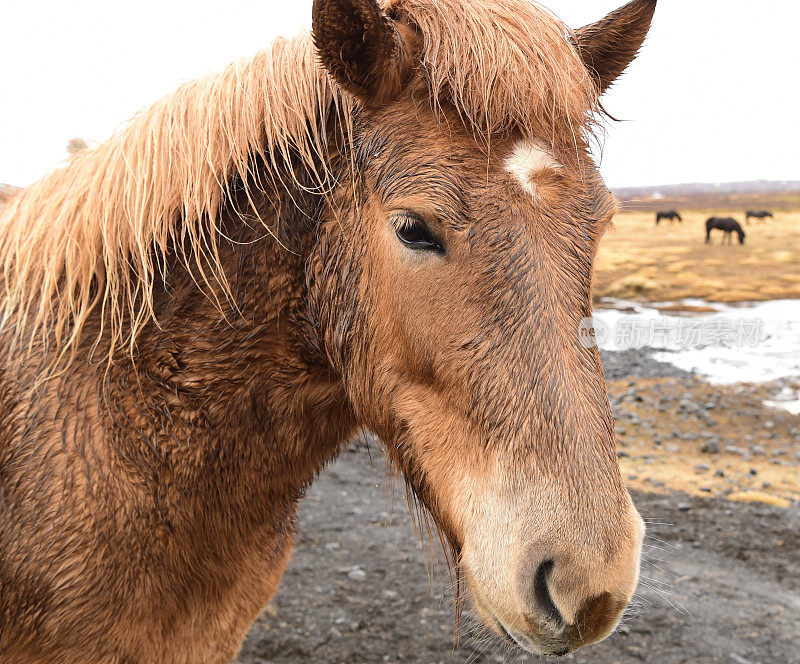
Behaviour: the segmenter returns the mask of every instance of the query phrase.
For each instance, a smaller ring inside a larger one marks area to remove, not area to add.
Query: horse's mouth
[[[547,647],[534,642],[531,638],[504,625],[502,621],[493,617],[496,622],[498,630],[505,639],[525,651],[535,655],[560,657],[570,653],[572,649],[568,646],[560,643]]]
[[[505,640],[510,643],[533,655],[562,657],[572,651],[565,638],[554,636],[547,645],[506,625],[495,613],[473,595],[473,600],[484,616],[488,626]]]

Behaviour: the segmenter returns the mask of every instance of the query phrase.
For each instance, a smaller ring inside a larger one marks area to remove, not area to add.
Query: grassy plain
[[[690,297],[720,302],[732,302],[800,298],[800,198],[795,209],[775,210],[775,221],[744,223],[744,209],[679,209],[684,223],[663,222],[656,227],[654,211],[623,212],[615,218],[614,224],[601,242],[595,268],[594,296],[596,300],[605,296],[656,302],[672,301]],[[705,220],[712,215],[734,217],[741,223],[747,235],[745,245],[739,245],[734,234],[734,245],[721,244],[723,235],[720,231],[712,231],[712,245],[705,245]]]

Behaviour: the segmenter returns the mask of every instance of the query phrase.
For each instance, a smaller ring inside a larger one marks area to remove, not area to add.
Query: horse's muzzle
[[[638,581],[641,548],[644,534],[643,522],[632,505],[617,531],[620,540],[612,544],[600,541],[593,546],[570,545],[563,542],[552,546],[542,542],[530,544],[522,556],[509,555],[519,560],[513,575],[514,583],[505,597],[496,592],[482,598],[480,583],[472,585],[478,612],[492,629],[528,652],[541,655],[563,655],[582,647],[602,640],[615,629],[631,599]]]

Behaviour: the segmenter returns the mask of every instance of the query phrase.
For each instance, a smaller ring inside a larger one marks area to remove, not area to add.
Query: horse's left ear
[[[574,41],[582,59],[596,81],[601,94],[620,76],[636,56],[649,30],[656,6],[656,0],[634,0],[595,23],[583,27],[575,32]]]
[[[405,30],[384,14],[375,0],[314,0],[312,14],[313,38],[322,64],[328,72],[342,87],[356,96],[366,105],[377,105],[394,97],[399,93],[409,74],[411,67],[410,45],[404,36]]]

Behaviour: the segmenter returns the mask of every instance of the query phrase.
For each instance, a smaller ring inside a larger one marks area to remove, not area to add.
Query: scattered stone
[[[691,509],[691,505],[688,503],[682,502],[677,504],[677,509],[680,511],[688,511]]]
[[[719,443],[713,440],[709,440],[703,444],[700,449],[702,453],[711,454],[718,454],[720,451]]]
[[[348,578],[355,581],[364,581],[367,576],[365,571],[357,567],[352,568],[347,574]]]
[[[749,660],[744,658],[735,653],[730,653],[730,657],[734,664],[754,664]]]

